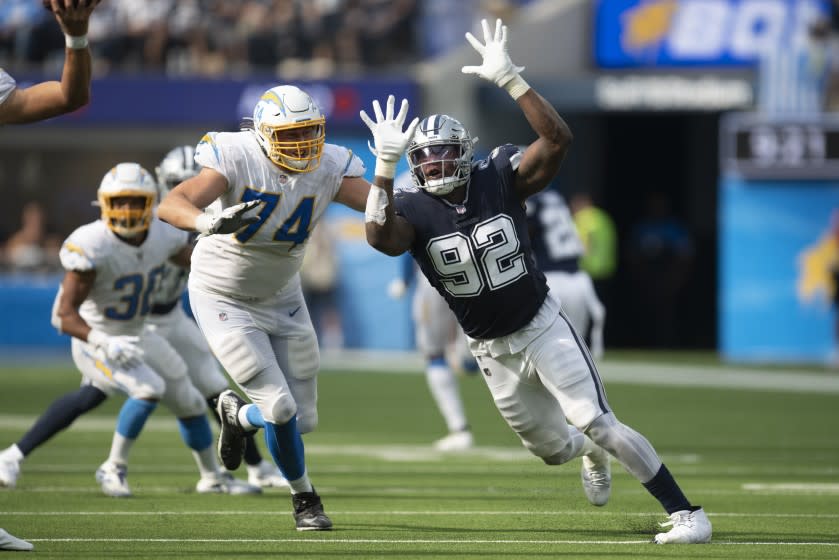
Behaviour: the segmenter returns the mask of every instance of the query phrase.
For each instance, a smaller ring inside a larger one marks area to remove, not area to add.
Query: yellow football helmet
[[[104,177],[97,191],[98,202],[101,209],[101,218],[114,233],[126,237],[135,237],[147,231],[150,225],[157,196],[156,182],[149,172],[136,163],[120,163],[109,171]]]
[[[253,117],[254,132],[265,153],[274,164],[293,172],[309,172],[314,170],[320,165],[325,139],[325,119],[317,105],[309,95],[295,86],[285,85],[272,88],[264,93],[254,108]]]

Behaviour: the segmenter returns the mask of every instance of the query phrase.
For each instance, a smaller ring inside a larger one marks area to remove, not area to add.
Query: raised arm
[[[480,43],[471,33],[466,33],[467,40],[483,58],[481,66],[464,66],[462,72],[469,74],[474,74],[493,83],[506,90],[518,104],[538,138],[525,151],[518,168],[515,187],[522,200],[546,187],[556,174],[566,154],[573,137],[569,127],[549,103],[529,86],[519,74],[525,68],[514,66],[507,52],[507,28],[498,18],[494,34],[490,32],[489,24],[486,20],[482,21],[484,44]]]
[[[362,109],[360,116],[373,134],[375,147],[374,152],[377,157],[373,181],[367,200],[365,214],[365,229],[368,242],[372,247],[387,255],[394,256],[404,253],[412,245],[414,238],[414,227],[405,219],[395,214],[393,200],[393,181],[397,163],[404,153],[419,121],[416,117],[403,133],[403,127],[408,111],[408,101],[403,99],[399,113],[394,117],[395,98],[390,94],[387,101],[386,115],[383,115],[378,100],[373,101],[373,107],[376,119],[374,122]]]
[[[43,120],[74,111],[86,105],[90,99],[91,69],[91,59],[87,37],[89,16],[101,0],[51,0],[49,8],[54,14],[66,38],[65,59],[61,81],[47,81],[22,89],[15,89],[4,104],[0,104],[0,124],[21,124]]]

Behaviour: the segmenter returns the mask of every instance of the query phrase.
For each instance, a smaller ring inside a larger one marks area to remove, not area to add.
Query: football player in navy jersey
[[[513,145],[497,146],[485,160],[472,163],[473,141],[463,124],[447,115],[433,115],[404,127],[408,103],[394,116],[395,99],[389,95],[384,116],[378,102],[374,102],[375,122],[362,110],[361,117],[372,131],[377,159],[374,182],[369,194],[365,216],[366,236],[372,247],[393,257],[409,250],[426,277],[446,299],[470,341],[470,345],[500,413],[530,451],[548,464],[557,465],[582,456],[582,483],[591,504],[605,506],[611,491],[610,455],[614,456],[661,504],[669,515],[670,530],[654,536],[654,543],[709,543],[713,529],[703,509],[689,502],[647,439],[618,420],[607,403],[603,386],[589,351],[553,298],[547,297],[548,286],[532,255],[524,204],[529,196],[543,190],[557,172],[573,137],[568,127],[553,108],[524,81],[506,51],[507,30],[498,19],[494,34],[483,20],[484,45],[467,32],[466,38],[484,59],[481,65],[464,67],[462,72],[475,74],[504,88],[515,100],[538,137],[523,153]],[[394,197],[392,187],[396,164],[406,151],[415,187]]]
[[[606,312],[605,308],[597,296],[592,280],[588,273],[580,268],[580,259],[584,253],[584,247],[577,233],[573,217],[562,195],[556,189],[548,188],[527,199],[526,205],[532,248],[538,267],[544,272],[551,295],[561,304],[562,309],[577,331],[587,337],[588,346],[593,357],[599,360],[603,354],[603,330]]]

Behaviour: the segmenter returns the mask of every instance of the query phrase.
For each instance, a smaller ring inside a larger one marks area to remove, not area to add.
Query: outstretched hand
[[[198,215],[195,225],[195,229],[201,233],[206,235],[213,234],[227,234],[235,232],[250,224],[257,222],[260,218],[256,215],[245,216],[246,213],[259,205],[262,201],[256,200],[241,203],[225,209],[217,215],[205,214]]]
[[[364,110],[360,110],[360,117],[373,134],[373,145],[369,144],[371,151],[377,156],[376,175],[388,178],[393,178],[396,164],[404,153],[420,120],[415,117],[403,132],[403,127],[407,116],[409,105],[407,100],[403,99],[399,112],[394,118],[395,96],[389,95],[387,100],[386,111],[383,115],[378,99],[373,101],[373,108],[376,120],[372,120]]]
[[[89,18],[94,9],[100,2],[100,0],[43,0],[42,2],[45,8],[54,13],[57,20],[62,30],[66,35],[75,36],[82,36],[87,34]]]
[[[473,74],[492,82],[508,91],[515,99],[529,88],[519,75],[524,69],[524,67],[514,65],[507,51],[507,39],[508,31],[507,26],[502,24],[501,19],[497,19],[494,34],[490,30],[489,24],[485,18],[481,22],[484,38],[484,45],[470,33],[466,32],[465,37],[475,50],[482,56],[483,60],[481,66],[464,66],[461,71],[465,74]]]

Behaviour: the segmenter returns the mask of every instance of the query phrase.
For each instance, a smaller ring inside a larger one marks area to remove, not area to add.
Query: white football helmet
[[[157,188],[156,183],[149,172],[136,163],[120,163],[109,171],[104,177],[97,191],[99,205],[101,209],[101,218],[114,233],[126,237],[135,237],[147,231],[150,225],[152,217],[152,212],[157,196]],[[142,204],[129,208],[119,204],[117,199],[128,197],[142,199]]]
[[[254,131],[258,140],[269,159],[277,165],[294,172],[311,172],[319,166],[325,140],[325,119],[319,108],[310,95],[295,86],[284,85],[271,88],[263,94],[254,109],[253,116]]]
[[[419,123],[406,151],[406,155],[414,185],[435,195],[446,195],[456,188],[466,185],[470,179],[473,155],[474,142],[466,128],[457,120],[447,115],[436,114],[425,118]]]
[[[173,188],[183,181],[198,174],[200,167],[194,159],[195,151],[194,146],[188,145],[183,145],[172,149],[167,153],[155,169],[160,200]]]

